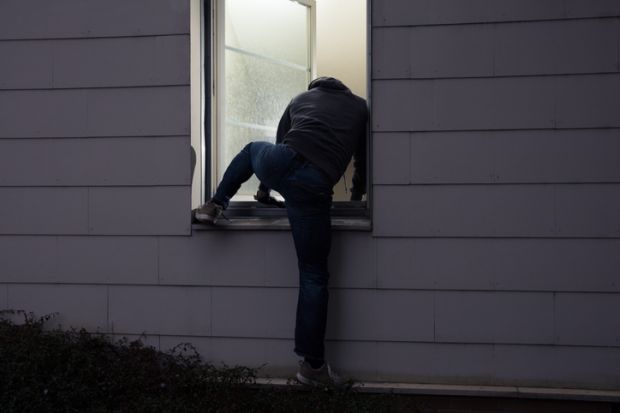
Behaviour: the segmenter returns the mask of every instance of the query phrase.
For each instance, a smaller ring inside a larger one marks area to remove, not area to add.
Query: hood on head
[[[311,81],[308,86],[308,90],[318,87],[329,89],[340,90],[348,90],[350,89],[339,80],[335,78],[331,77],[320,77]]]

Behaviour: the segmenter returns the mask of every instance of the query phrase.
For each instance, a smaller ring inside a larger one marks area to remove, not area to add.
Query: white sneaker
[[[300,368],[296,375],[297,380],[302,384],[316,386],[342,386],[346,381],[334,372],[329,364],[325,362],[322,367],[315,369],[310,366],[311,365],[303,360],[299,362]]]
[[[197,220],[202,222],[215,224],[219,218],[223,213],[223,207],[216,203],[210,200],[203,205],[195,210],[195,216]]]

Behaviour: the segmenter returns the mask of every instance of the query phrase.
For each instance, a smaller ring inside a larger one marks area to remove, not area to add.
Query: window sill
[[[192,231],[219,231],[242,230],[280,230],[285,231],[290,230],[290,225],[287,217],[236,217],[229,220],[221,219],[215,225],[199,223],[192,223]],[[364,217],[332,217],[332,229],[338,231],[372,231],[371,220]]]

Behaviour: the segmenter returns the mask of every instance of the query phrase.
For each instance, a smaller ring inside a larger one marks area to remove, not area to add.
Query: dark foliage
[[[8,317],[0,317],[0,406],[3,413],[92,412],[307,412],[407,412],[416,411],[413,397],[361,394],[350,386],[343,389],[310,389],[293,386],[279,388],[256,385],[257,371],[246,367],[216,367],[203,361],[191,344],[182,343],[165,353],[143,345],[139,340],[130,342],[125,338],[115,343],[104,335],[90,333],[83,329],[44,329],[44,325],[54,314],[36,318],[31,313],[9,310],[0,313],[23,316],[23,323],[15,323]]]

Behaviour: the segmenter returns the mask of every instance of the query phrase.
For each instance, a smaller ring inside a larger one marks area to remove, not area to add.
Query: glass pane
[[[307,67],[308,63],[309,44],[308,33],[308,8],[294,1],[288,0],[226,0],[225,42],[226,46],[230,46]]]
[[[280,65],[254,57],[245,55],[232,51],[226,51],[225,56],[225,111],[227,120],[233,120],[267,126],[276,127],[283,112],[287,105],[294,96],[307,88],[308,74],[303,71]]]
[[[310,78],[308,55],[310,39],[308,35],[309,27],[309,8],[291,0],[225,0],[226,10],[226,34],[223,64],[224,68],[223,91],[220,102],[221,125],[218,148],[218,183],[233,157],[250,141],[263,140],[274,142],[277,126],[284,110],[292,98],[306,89]],[[258,179],[254,177],[243,185],[234,201],[251,200],[259,184]]]

